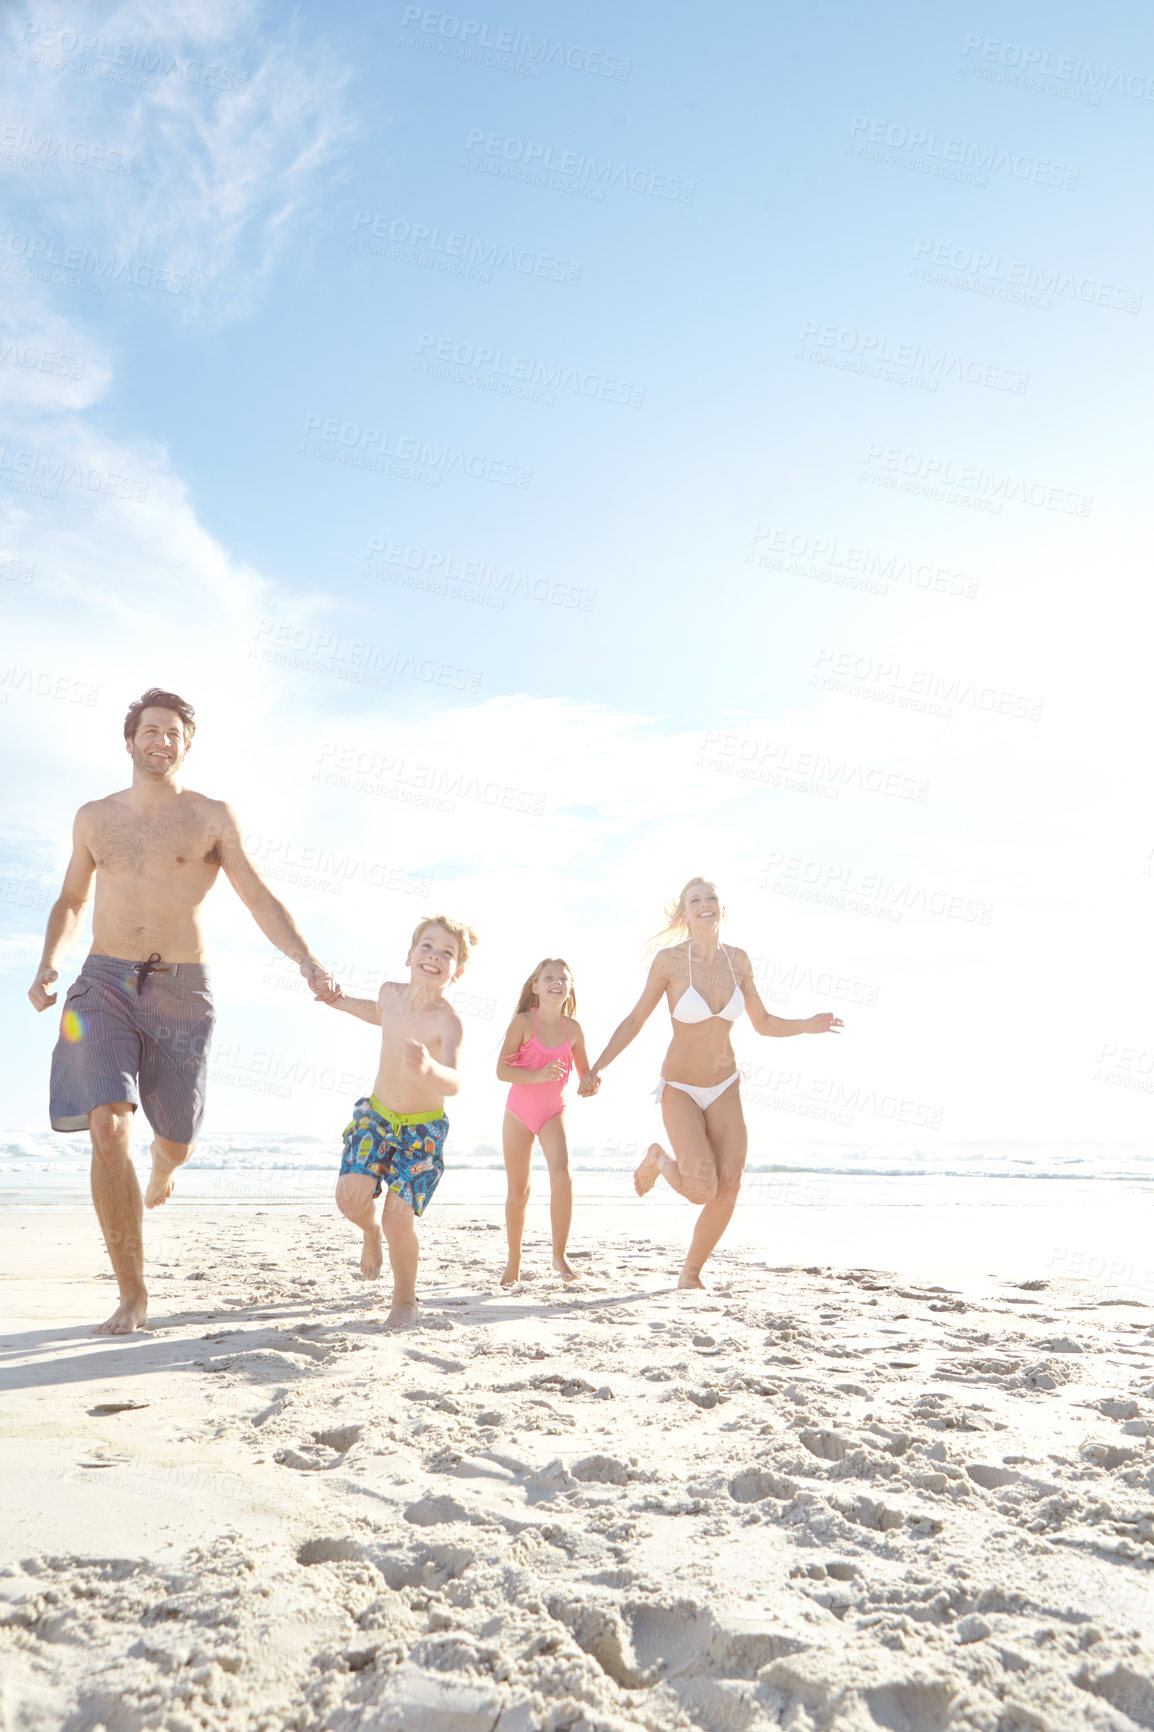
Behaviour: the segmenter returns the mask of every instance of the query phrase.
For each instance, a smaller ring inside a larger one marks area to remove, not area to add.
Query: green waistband
[[[443,1106],[412,1113],[398,1113],[387,1107],[372,1093],[369,1098],[370,1104],[380,1117],[386,1119],[395,1127],[431,1122],[445,1116]]]

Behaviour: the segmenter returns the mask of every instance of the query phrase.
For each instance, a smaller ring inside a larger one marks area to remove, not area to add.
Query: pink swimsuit
[[[536,1071],[554,1059],[563,1058],[567,1067],[561,1079],[538,1084],[512,1084],[505,1106],[536,1136],[544,1124],[564,1109],[563,1093],[573,1066],[571,1046],[567,1034],[562,1047],[544,1048],[537,1036],[539,1007],[535,1014],[533,1035],[523,1043],[507,1062]],[[562,1015],[563,1032],[566,1024]]]

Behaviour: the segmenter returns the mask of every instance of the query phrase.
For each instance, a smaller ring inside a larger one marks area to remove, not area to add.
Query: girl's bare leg
[[[716,1159],[717,1187],[715,1197],[707,1202],[699,1214],[678,1284],[682,1288],[702,1289],[701,1270],[722,1236],[733,1214],[740,1188],[746,1157],[748,1139],[738,1089],[734,1088],[707,1109],[705,1114],[706,1128]]]
[[[508,1259],[501,1285],[511,1284],[519,1279],[523,1232],[531,1182],[530,1178],[533,1134],[516,1115],[506,1110],[503,1123],[503,1150],[507,1176],[507,1194],[505,1212],[508,1247]]]
[[[634,1174],[634,1183],[639,1195],[645,1195],[661,1175],[679,1195],[694,1204],[707,1205],[717,1193],[717,1168],[716,1157],[706,1130],[706,1116],[691,1098],[680,1090],[666,1086],[662,1096],[661,1105],[664,1122],[674,1153],[672,1157],[658,1144],[652,1144]]]
[[[548,1165],[550,1181],[550,1213],[554,1270],[567,1282],[577,1279],[578,1272],[569,1264],[566,1253],[572,1218],[572,1185],[569,1167],[567,1140],[563,1113],[559,1113],[540,1128],[539,1139]]]

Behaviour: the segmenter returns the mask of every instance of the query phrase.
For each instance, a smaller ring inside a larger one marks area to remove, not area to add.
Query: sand
[[[1033,1732],[1154,1726],[1154,1309],[1020,1274],[945,1284],[853,1267],[779,1267],[746,1243],[718,1255],[709,1294],[677,1294],[675,1240],[617,1241],[579,1257],[581,1284],[566,1289],[551,1275],[538,1221],[524,1264],[536,1277],[502,1292],[499,1226],[431,1217],[423,1226],[424,1323],[400,1336],[382,1330],[388,1285],[364,1283],[355,1269],[355,1236],[328,1210],[195,1209],[147,1222],[153,1330],[119,1343],[85,1333],[113,1304],[93,1221],[87,1214],[9,1214],[0,1230],[4,1296],[0,1641],[5,1732],[322,1728],[337,1732],[607,1732],[651,1728]]]

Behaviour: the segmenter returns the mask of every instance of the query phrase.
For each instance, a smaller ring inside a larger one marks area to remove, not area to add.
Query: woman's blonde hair
[[[530,1008],[539,1007],[539,999],[535,985],[543,968],[552,963],[564,968],[572,981],[572,972],[564,958],[547,957],[539,963],[523,985],[514,1014],[521,1014]],[[577,1004],[575,990],[570,990],[561,1007],[561,1015],[576,1016]]]
[[[684,941],[689,936],[689,927],[685,912],[685,899],[690,889],[697,885],[706,885],[716,890],[714,881],[699,875],[687,881],[676,899],[666,905],[666,925],[650,939],[646,954],[650,954],[673,943]],[[720,912],[724,919],[724,908]]]

